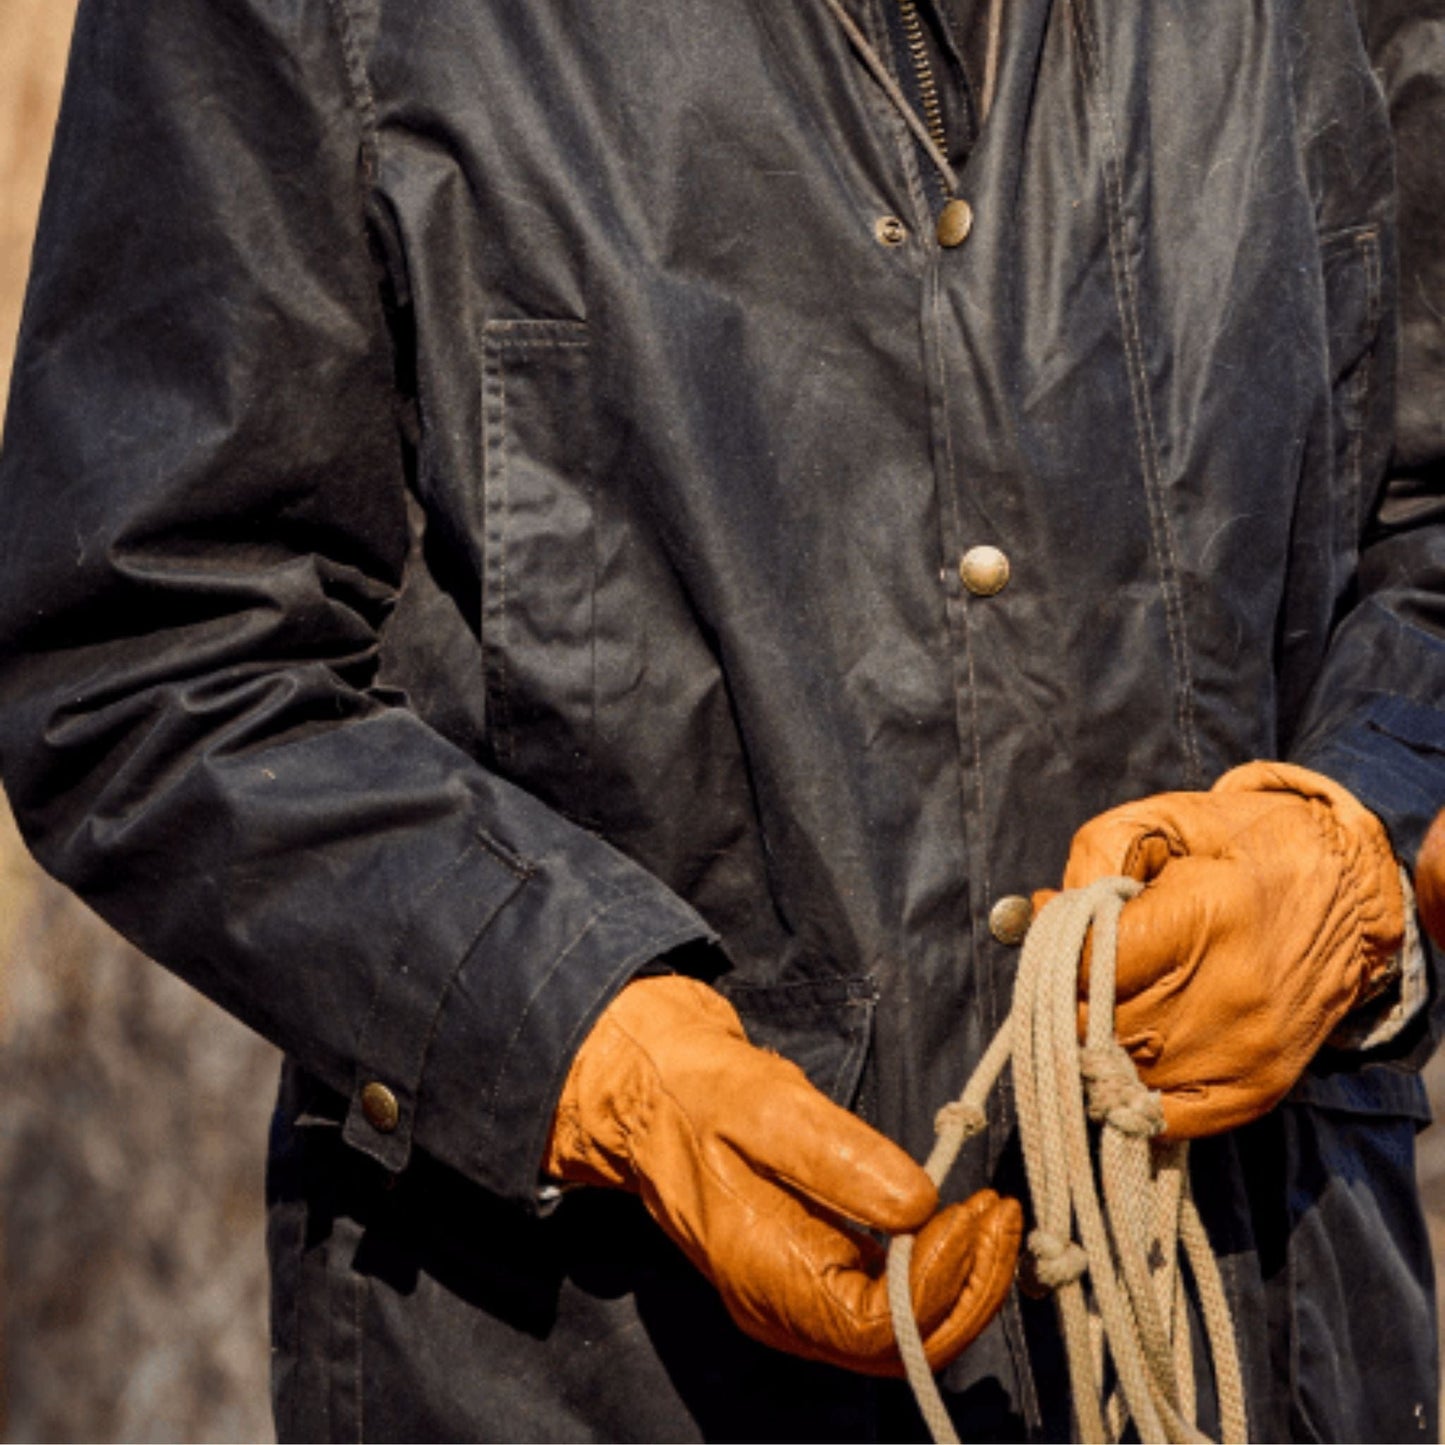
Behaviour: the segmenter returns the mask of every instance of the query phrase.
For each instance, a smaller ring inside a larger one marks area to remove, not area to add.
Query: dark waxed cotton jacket
[[[1241,760],[1279,756],[1335,776],[1381,816],[1404,863],[1445,795],[1445,269],[1439,252],[1445,15],[1441,0],[1006,1],[997,101],[959,164],[975,224],[962,246],[936,243],[939,179],[822,0],[83,0],[0,471],[0,741],[6,786],[37,856],[129,935],[287,1051],[270,1178],[279,1428],[293,1437],[894,1439],[920,1429],[899,1389],[773,1355],[736,1334],[708,1287],[627,1196],[582,1190],[548,1212],[536,1176],[552,1105],[576,1044],[614,991],[657,959],[715,980],[752,1032],[917,1154],[1007,1008],[1016,955],[1000,902],[1057,882],[1073,829],[1104,807],[1163,789],[1203,787]],[[1256,1436],[1436,1438],[1430,1265],[1411,1173],[1426,1022],[1372,1055],[1328,1053],[1269,1119],[1195,1151],[1196,1181],[1241,1323]],[[1050,1305],[1016,1301],[944,1379],[967,1439],[1068,1431]],[[1019,1184],[1004,1100],[948,1188]],[[873,45],[910,80],[882,0],[848,0]],[[981,546],[1007,558],[1003,589],[970,591],[959,561]],[[971,94],[942,44],[952,115]]]

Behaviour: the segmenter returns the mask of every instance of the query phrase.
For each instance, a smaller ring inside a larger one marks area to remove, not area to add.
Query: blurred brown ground
[[[3,1221],[3,1374],[6,1438],[14,1440],[258,1440],[270,1438],[261,1201],[263,1141],[275,1074],[274,1051],[128,947],[29,862],[0,803],[0,1097],[0,1217]],[[0,0],[0,407],[8,387],[12,350],[75,0]],[[1431,1129],[1420,1138],[1420,1169],[1438,1265],[1445,1256],[1445,1130]],[[1445,1108],[1445,1060],[1430,1069],[1432,1100]]]
[[[3,1243],[0,1375],[6,1438],[13,1440],[261,1440],[274,1438],[269,1407],[263,1228],[263,1148],[277,1070],[275,1051],[168,974],[141,958],[28,860],[0,799],[0,1093],[0,1239]],[[8,389],[14,337],[76,0],[0,0],[0,400]]]

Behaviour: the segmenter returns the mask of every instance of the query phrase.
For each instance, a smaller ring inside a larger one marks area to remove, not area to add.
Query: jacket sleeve
[[[1383,819],[1399,857],[1412,869],[1427,826],[1445,801],[1445,198],[1445,0],[1357,0],[1370,59],[1382,86],[1394,136],[1398,203],[1399,360],[1393,431],[1383,425],[1375,505],[1369,510],[1352,604],[1339,623],[1290,757],[1345,784]],[[1386,337],[1381,348],[1385,358],[1393,358],[1394,337]]]
[[[377,657],[407,555],[406,474],[390,338],[365,224],[365,126],[328,0],[82,0],[24,320],[0,473],[0,764],[22,830],[41,862],[141,947],[258,1030],[350,1101],[346,1138],[394,1171],[417,1145],[497,1192],[530,1202],[554,1100],[576,1045],[607,999],[646,962],[709,932],[700,917],[650,874],[479,765],[376,683]],[[368,1083],[384,1084],[400,1105],[395,1123],[362,1104]]]

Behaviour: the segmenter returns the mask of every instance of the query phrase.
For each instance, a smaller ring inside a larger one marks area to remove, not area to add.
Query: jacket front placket
[[[922,382],[927,397],[928,449],[937,500],[939,580],[946,616],[955,731],[963,870],[967,881],[968,922],[954,941],[957,987],[946,1008],[956,1021],[951,1044],[940,1054],[921,1019],[901,1023],[899,1032],[917,1031],[916,1060],[926,1075],[910,1092],[927,1100],[929,1113],[953,1095],[1008,1012],[1020,946],[1033,913],[1028,891],[1052,880],[1027,868],[1013,845],[1031,826],[1000,787],[994,756],[1007,691],[1000,684],[1013,643],[999,638],[996,623],[1030,575],[1030,560],[1017,555],[1023,539],[999,514],[993,500],[1017,465],[1007,413],[988,402],[1005,389],[1010,356],[997,343],[1007,332],[1008,285],[1014,284],[1007,202],[1020,163],[1022,131],[1050,10],[1048,0],[1010,8],[1006,53],[1011,83],[1001,85],[998,105],[976,138],[949,130],[950,154],[958,169],[958,189],[950,192],[921,145],[904,139],[900,152],[914,206],[913,229],[923,253],[919,291]],[[984,1373],[1009,1378],[1015,1407],[1034,1430],[1043,1423],[1019,1302],[1014,1296],[989,1335],[950,1371],[944,1385],[963,1392]],[[1006,1090],[996,1090],[988,1103],[990,1125],[985,1148],[975,1145],[949,1182],[948,1194],[960,1195],[989,1183],[1010,1140],[1014,1118]],[[956,119],[974,114],[954,36],[932,0],[923,0],[949,53],[933,69],[936,84],[952,87],[943,109]],[[874,26],[888,34],[900,89],[913,100],[920,95],[897,21],[896,0],[874,0]]]
[[[980,1015],[975,1037],[988,1038],[1006,1016],[1018,950],[1032,912],[1027,890],[1047,882],[998,857],[999,843],[1020,831],[1022,820],[994,786],[987,715],[1003,701],[996,673],[1005,656],[996,645],[981,656],[979,642],[1028,576],[1017,555],[1020,538],[1001,523],[991,499],[1007,481],[1012,464],[1009,418],[987,401],[1001,390],[1010,358],[994,344],[1007,331],[1005,287],[1013,283],[1006,254],[1006,198],[1020,158],[1017,140],[999,132],[1021,129],[1020,96],[1026,101],[1030,86],[1012,86],[966,156],[954,150],[960,164],[956,194],[947,193],[920,146],[909,145],[904,156],[913,197],[928,199],[913,219],[924,257],[919,290],[922,372],[929,422],[928,449],[938,501],[940,582],[947,618],[966,871],[970,900],[970,936],[958,940],[960,974],[971,982],[969,1006]],[[1050,6],[1037,3],[1011,10],[1007,52],[1015,72],[1031,70]],[[965,81],[954,51],[947,67],[935,67],[936,83],[954,88],[946,109],[956,117],[966,112]],[[992,1132],[994,1158],[1011,1121],[997,1097]],[[929,1087],[943,1101],[952,1085],[953,1064],[944,1063]],[[908,94],[911,79],[895,44],[901,86]],[[968,221],[961,227],[953,218],[960,204]]]
[[[970,887],[972,1001],[988,1038],[1006,1017],[1034,889],[1057,886],[1073,829],[1102,807],[1127,770],[1120,742],[1136,745],[1139,784],[1199,786],[1188,715],[1187,660],[1181,608],[1163,536],[1169,524],[1150,463],[1150,400],[1129,274],[1117,137],[1106,123],[1111,103],[1085,4],[1038,1],[1009,7],[994,103],[960,172],[957,197],[968,205],[971,225],[962,241],[930,229],[922,298],[922,331],[953,681],[967,875]],[[1158,676],[1157,716],[1174,717],[1174,728],[1149,726],[1148,741],[1124,738],[1100,721],[1083,661],[1075,669],[1060,636],[1074,636],[1092,624],[1070,610],[1070,574],[1097,592],[1104,577],[1141,577],[1150,599],[1130,619],[1149,645],[1131,682],[1152,669]],[[1029,406],[1053,343],[1063,349],[1081,328],[1103,338],[1098,412],[1044,421]],[[1042,1415],[1016,1296],[1002,1315],[1021,1411],[1036,1427]],[[1097,545],[1086,526],[1071,537],[1060,517],[1087,514],[1107,486],[1129,518]],[[1008,1145],[1014,1118],[1004,1090],[991,1097],[987,1169],[993,1177]],[[1043,320],[1040,293],[1068,298]],[[965,1389],[970,1366],[961,1360],[953,1387]],[[1121,553],[1142,562],[1135,570],[1118,565]]]

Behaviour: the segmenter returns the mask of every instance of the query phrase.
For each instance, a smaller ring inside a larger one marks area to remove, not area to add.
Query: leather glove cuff
[[[638,1181],[634,1155],[655,1106],[660,1077],[644,1041],[650,1032],[665,1031],[676,1037],[699,1027],[746,1043],[746,1033],[733,1006],[716,991],[697,981],[669,975],[663,988],[632,984],[622,990],[600,1017],[576,1055],[560,1096],[543,1160],[544,1174],[565,1181],[637,1190]]]

